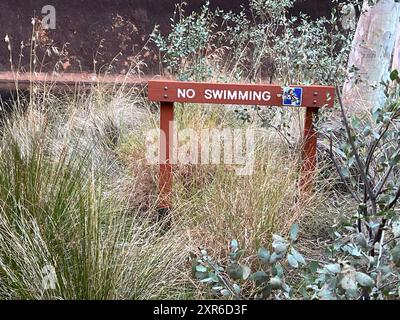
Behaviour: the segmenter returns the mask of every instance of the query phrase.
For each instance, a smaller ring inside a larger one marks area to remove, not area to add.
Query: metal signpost
[[[148,85],[148,100],[160,103],[160,131],[164,138],[160,140],[159,165],[159,184],[160,200],[159,209],[163,214],[171,209],[171,196],[173,180],[173,176],[171,159],[173,147],[172,127],[171,123],[174,119],[174,102],[212,104],[273,106],[280,107],[285,106],[306,108],[303,142],[303,164],[301,170],[300,186],[304,191],[310,187],[316,167],[317,155],[317,135],[314,129],[313,118],[320,107],[333,107],[335,88],[330,86],[297,86],[283,87],[276,85],[238,84],[205,83],[191,82],[183,82],[167,80],[149,80]]]

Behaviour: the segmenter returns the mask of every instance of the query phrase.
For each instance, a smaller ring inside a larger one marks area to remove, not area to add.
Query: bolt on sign
[[[333,108],[335,88],[331,86],[292,86],[284,87],[277,85],[249,84],[229,84],[213,83],[183,82],[167,80],[149,80],[148,85],[148,100],[160,103],[160,130],[165,138],[166,146],[160,144],[164,142],[160,139],[159,163],[160,167],[159,188],[161,202],[159,206],[160,210],[168,210],[171,206],[170,199],[173,181],[171,157],[173,148],[173,141],[170,123],[174,117],[174,103],[224,104],[229,105],[255,105],[269,107],[282,107],[286,106],[300,108],[305,108],[305,118],[303,138],[303,163],[301,170],[300,186],[303,191],[310,188],[316,167],[317,137],[313,123],[313,117],[321,107]]]

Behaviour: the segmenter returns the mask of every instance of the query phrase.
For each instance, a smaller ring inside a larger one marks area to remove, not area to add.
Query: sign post
[[[203,83],[195,82],[183,82],[167,80],[149,80],[148,85],[148,97],[150,101],[160,102],[160,133],[166,139],[160,139],[160,166],[159,181],[160,201],[159,208],[163,213],[167,212],[171,207],[170,199],[172,190],[173,176],[171,159],[173,147],[173,139],[171,129],[174,116],[174,102],[211,104],[272,106],[279,107],[286,106],[298,108],[302,107],[306,108],[303,142],[303,163],[301,169],[300,187],[302,191],[310,189],[317,162],[317,135],[314,128],[313,119],[320,107],[334,107],[334,87],[328,86],[297,86],[283,87],[276,85]]]
[[[160,201],[159,208],[162,210],[167,210],[171,207],[170,200],[170,195],[172,191],[173,176],[171,159],[173,143],[172,144],[173,139],[172,134],[170,127],[174,119],[174,106],[173,102],[160,102],[160,132],[165,135],[166,144],[163,146],[163,139],[160,138],[159,159],[160,172],[159,173],[159,181]]]

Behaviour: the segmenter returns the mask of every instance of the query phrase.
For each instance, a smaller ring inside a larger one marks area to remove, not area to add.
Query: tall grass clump
[[[52,97],[38,104],[33,100],[26,111],[16,111],[11,118],[2,122],[0,148],[0,299],[144,299],[177,297],[183,294],[183,290],[176,290],[176,286],[180,281],[177,270],[186,256],[182,240],[171,230],[163,236],[159,233],[158,226],[131,211],[127,211],[125,200],[111,195],[107,187],[110,169],[114,173],[117,160],[109,160],[105,166],[98,166],[99,157],[104,160],[104,154],[92,152],[106,140],[100,139],[91,145],[83,143],[72,134],[65,135],[65,127],[80,129],[80,139],[89,139],[88,131],[77,125],[77,114],[84,112],[88,105],[78,107],[65,113],[53,107],[50,112],[45,112],[45,106],[60,104],[68,107],[67,101],[61,101]],[[103,123],[98,119],[92,123],[97,124],[99,133]],[[86,126],[91,122],[86,117]]]

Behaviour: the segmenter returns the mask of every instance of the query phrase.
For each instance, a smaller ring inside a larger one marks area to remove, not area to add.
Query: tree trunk
[[[356,33],[353,42],[353,47],[350,54],[348,66],[349,75],[344,85],[343,92],[343,101],[351,113],[359,111],[367,110],[374,105],[383,105],[385,98],[383,88],[379,83],[388,79],[392,65],[392,58],[400,16],[400,3],[395,2],[395,0],[381,0],[372,7],[368,5],[368,0],[364,0],[362,13],[357,25]]]
[[[396,69],[400,71],[400,22],[399,20],[398,25],[396,39],[394,51],[393,55],[393,59],[392,70],[394,70]]]

